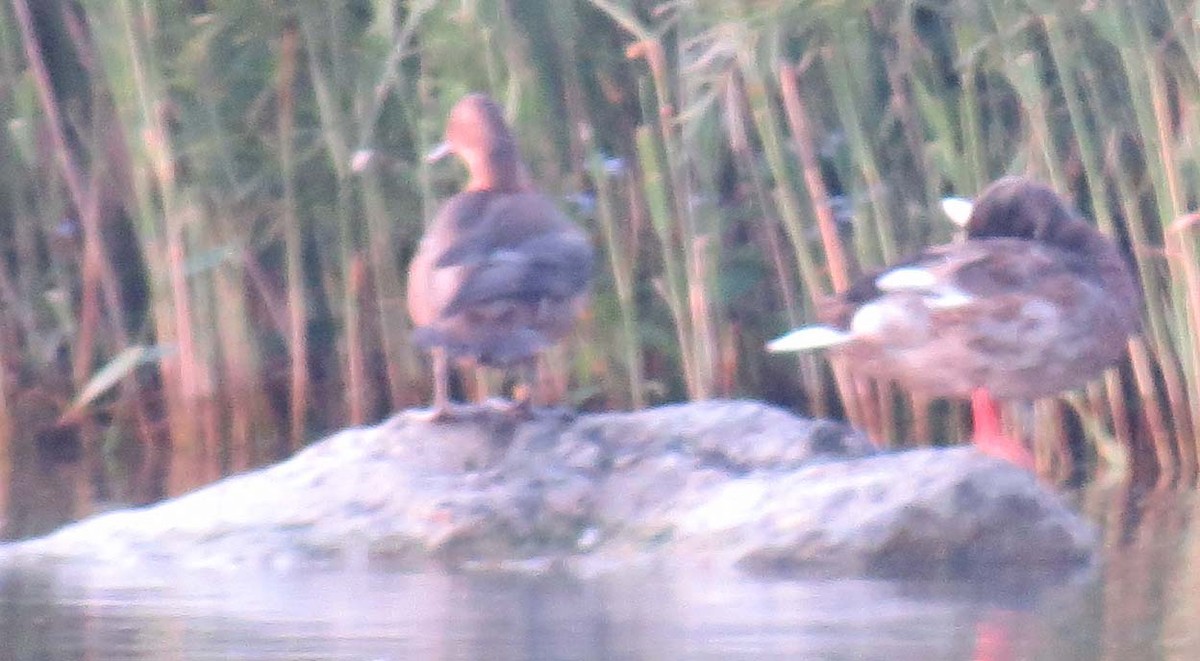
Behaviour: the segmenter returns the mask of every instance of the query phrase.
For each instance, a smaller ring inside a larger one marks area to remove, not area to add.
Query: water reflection
[[[1195,606],[1197,592],[1180,589],[1188,582],[1196,585],[1194,560],[1200,559],[1200,545],[1194,523],[1200,502],[1194,493],[1161,489],[1145,491],[1133,485],[1123,484],[1107,490],[1096,489],[1086,511],[1104,527],[1105,561],[1100,582],[1104,607],[1101,632],[1104,641],[1102,658],[1114,660],[1137,658],[1200,658],[1200,641],[1194,633],[1200,625],[1200,615]]]
[[[1020,659],[1200,659],[1200,536],[1192,523],[1200,507],[1195,494],[1098,486],[1078,496],[1079,508],[1103,527],[1103,561],[1090,571],[1062,583],[1024,574],[976,581],[893,581],[807,577],[749,579],[715,575],[681,575],[649,570],[583,578],[364,571],[286,575],[236,575],[142,571],[132,574],[94,567],[0,573],[0,659],[497,659],[893,659],[1002,661]]]
[[[980,596],[980,591],[947,584],[824,579],[752,581],[650,574],[611,576],[588,579],[429,574],[348,573],[215,579],[211,576],[142,577],[138,586],[70,575],[56,579],[27,573],[6,578],[0,633],[14,659],[126,658],[131,659],[588,659],[1032,659],[1045,637],[1035,611],[1009,611]]]
[[[163,452],[163,448],[134,447],[129,439],[118,439],[109,447],[110,440],[96,437],[96,430],[83,423],[63,426],[58,422],[61,404],[36,389],[22,392],[13,411],[18,422],[7,437],[0,431],[0,541],[36,537],[97,512],[109,509],[148,504],[190,491],[215,481],[239,468],[243,470],[251,466],[230,466],[216,453]],[[261,461],[269,463],[272,457],[266,455]]]

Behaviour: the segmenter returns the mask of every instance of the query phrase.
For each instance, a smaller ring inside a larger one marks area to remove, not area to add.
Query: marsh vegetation
[[[591,311],[572,338],[547,361],[564,391],[583,409],[631,408],[690,398],[756,396],[814,415],[845,417],[887,444],[943,443],[965,435],[966,408],[858,379],[819,356],[783,358],[762,352],[765,340],[813,317],[814,303],[868,268],[952,237],[937,201],[946,194],[972,195],[1002,173],[1026,173],[1048,181],[1122,246],[1146,294],[1144,333],[1130,342],[1129,359],[1085,390],[1035,404],[1032,426],[1044,473],[1062,481],[1129,464],[1139,478],[1190,485],[1197,478],[1200,411],[1200,113],[1200,40],[1195,3],[886,1],[416,0],[271,1],[169,0],[12,0],[0,10],[0,342],[0,450],[5,461],[82,462],[77,497],[144,501],[284,456],[325,430],[372,421],[430,398],[428,368],[409,338],[402,275],[428,217],[463,179],[455,168],[427,165],[420,157],[439,137],[448,108],[466,91],[485,90],[505,105],[537,182],[591,233],[601,256]]]

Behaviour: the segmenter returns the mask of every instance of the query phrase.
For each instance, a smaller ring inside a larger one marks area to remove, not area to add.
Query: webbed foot
[[[528,420],[533,418],[535,411],[530,399],[507,400],[507,399],[492,397],[482,402],[482,406],[491,412],[515,419],[522,420]]]
[[[479,412],[478,408],[473,406],[450,404],[434,405],[429,408],[416,408],[403,411],[393,418],[395,422],[411,422],[429,424],[441,424],[468,420],[478,416]]]
[[[518,421],[541,420],[553,420],[568,421],[574,418],[576,413],[573,409],[563,406],[554,406],[546,407],[536,406],[528,399],[509,400],[500,398],[490,398],[481,403],[484,408],[492,412]]]

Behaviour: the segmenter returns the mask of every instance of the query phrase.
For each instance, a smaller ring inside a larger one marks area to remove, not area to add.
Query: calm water
[[[1116,488],[1081,496],[1079,506],[1106,529],[1104,560],[1098,567],[1054,584],[1031,577],[989,582],[897,581],[806,578],[739,580],[717,576],[674,576],[650,571],[588,578],[421,574],[362,571],[294,575],[116,574],[93,568],[2,575],[0,579],[0,659],[780,659],[1113,659],[1200,659],[1200,536],[1190,524],[1200,507],[1193,494],[1157,493],[1141,497]]]

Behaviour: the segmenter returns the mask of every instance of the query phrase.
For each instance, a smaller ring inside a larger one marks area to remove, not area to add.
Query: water
[[[722,575],[682,576],[651,570],[628,571],[582,579],[563,575],[541,576],[354,571],[321,573],[225,575],[140,572],[134,576],[101,568],[61,568],[54,571],[9,573],[0,577],[0,661],[35,659],[597,659],[916,659],[921,661],[969,659],[1200,659],[1200,539],[1192,523],[1200,502],[1192,493],[1157,492],[1143,497],[1122,489],[1106,489],[1080,497],[1079,506],[1104,527],[1103,562],[1072,577],[1050,581],[1034,576],[1011,576],[1003,581],[895,581],[810,577],[742,579]]]
[[[289,577],[258,576],[224,580],[179,577],[170,585],[140,587],[59,585],[24,577],[6,585],[1,635],[13,659],[131,658],[135,659],[731,659],[968,659],[993,637],[992,648],[1035,651],[1050,639],[1038,624],[1039,611],[1001,603],[960,586],[857,580],[793,580],[741,581],[655,576],[612,576],[589,580],[472,575],[340,573]],[[1049,601],[1088,602],[1087,589],[1073,588]],[[1097,658],[1094,645],[1075,658]]]

